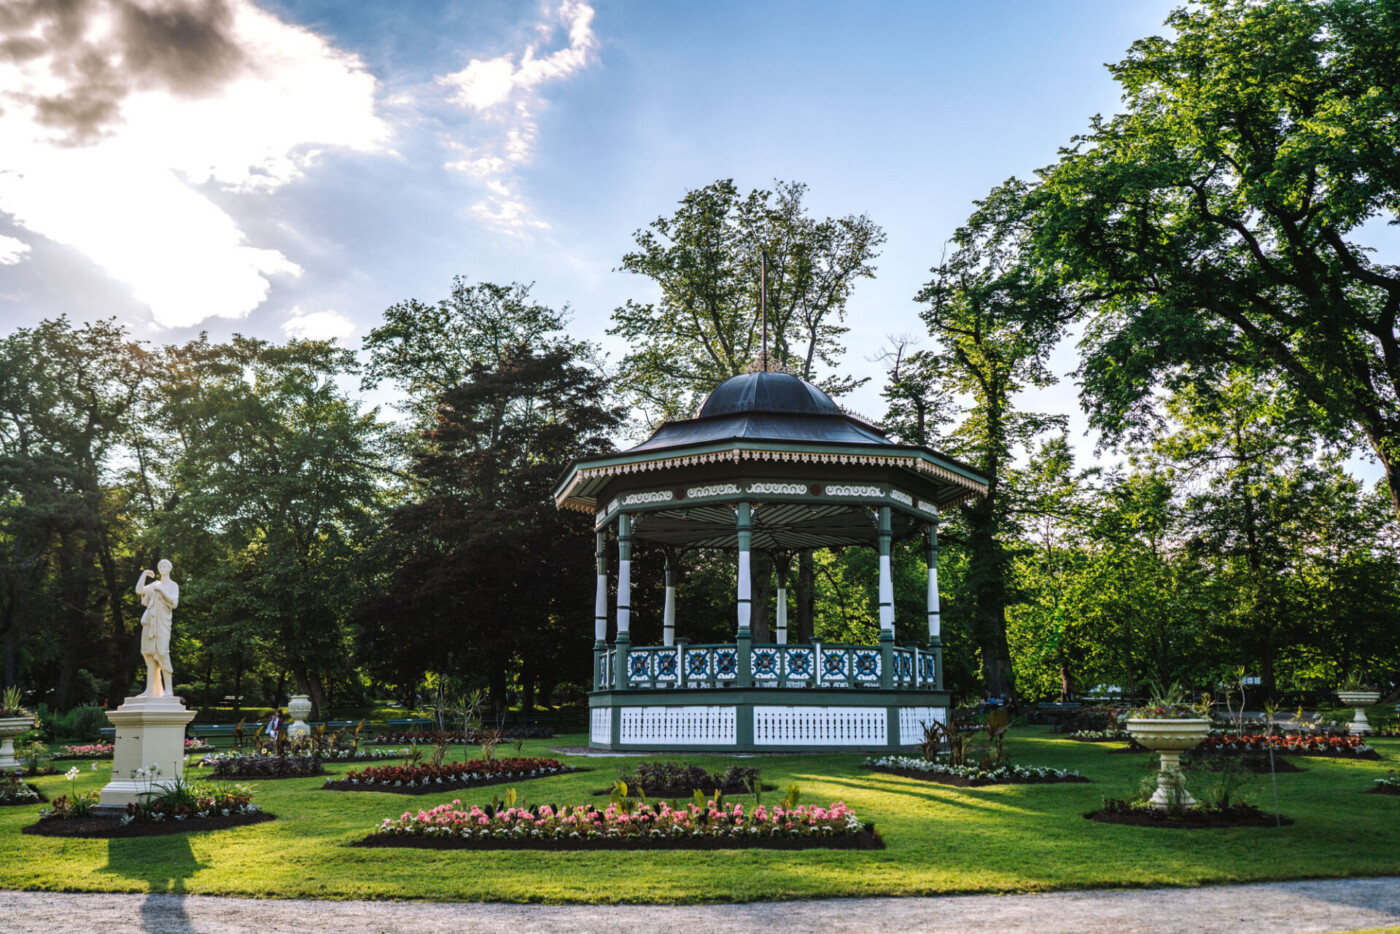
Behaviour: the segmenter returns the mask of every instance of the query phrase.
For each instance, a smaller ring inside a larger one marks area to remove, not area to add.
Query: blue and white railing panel
[[[750,682],[754,687],[830,689],[880,688],[886,662],[885,652],[889,650],[890,684],[899,689],[938,689],[937,652],[917,648],[870,646],[836,646],[817,643],[812,645],[760,644],[749,648]],[[621,656],[615,647],[598,654],[598,682],[610,690],[622,673],[626,688],[653,689],[717,688],[739,684],[742,657],[739,645],[691,645],[684,643],[673,647],[657,646],[630,647]]]

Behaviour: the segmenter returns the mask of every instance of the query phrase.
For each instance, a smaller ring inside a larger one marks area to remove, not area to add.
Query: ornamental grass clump
[[[0,693],[0,719],[7,718],[29,717],[33,716],[32,712],[22,706],[22,693],[18,685],[12,685]]]
[[[521,840],[574,842],[706,840],[755,841],[779,838],[833,838],[858,836],[866,827],[842,801],[825,807],[802,805],[791,808],[756,806],[749,810],[745,805],[711,800],[673,808],[664,801],[657,804],[637,802],[625,810],[614,802],[601,809],[592,805],[496,807],[463,807],[459,800],[428,810],[405,812],[396,820],[388,818],[374,828],[371,836],[439,836],[479,842]]]
[[[1174,683],[1164,688],[1156,684],[1151,686],[1149,697],[1143,706],[1135,707],[1130,711],[1130,719],[1209,719],[1209,701],[1203,698],[1200,702],[1192,703],[1188,693],[1180,684]]]

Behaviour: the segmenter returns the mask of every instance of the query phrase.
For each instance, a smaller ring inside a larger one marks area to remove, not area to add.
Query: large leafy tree
[[[846,306],[859,279],[874,277],[874,260],[886,235],[865,214],[818,220],[807,213],[804,184],[777,182],[772,190],[756,189],[742,196],[731,179],[686,192],[673,216],[659,218],[633,235],[637,249],[623,256],[621,269],[651,279],[661,292],[659,302],[628,302],[614,311],[611,332],[626,339],[631,348],[618,367],[617,386],[650,422],[689,415],[703,396],[728,377],[744,372],[759,354],[762,337],[759,294],[761,254],[768,254],[767,298],[770,353],[778,364],[838,395],[856,385],[832,371],[841,354]]]
[[[412,469],[420,496],[394,510],[383,546],[377,552],[392,570],[360,610],[366,661],[385,680],[413,682],[426,670],[489,686],[494,704],[504,705],[509,675],[516,674],[529,706],[537,685],[547,694],[561,680],[586,677],[590,630],[582,621],[592,593],[592,518],[554,508],[552,486],[570,459],[611,449],[610,435],[620,425],[621,413],[607,404],[605,379],[565,345],[538,350],[522,344],[505,350],[500,359],[473,363],[460,384],[439,394],[436,424],[419,445]]]
[[[338,379],[355,371],[354,355],[330,342],[294,341],[282,346],[236,335],[228,344],[215,344],[204,338],[166,351],[162,360],[165,385],[158,426],[176,442],[175,469],[170,482],[175,506],[160,517],[153,534],[201,572],[187,590],[187,601],[211,608],[205,634],[223,662],[235,668],[249,664],[249,651],[266,644],[277,663],[324,713],[328,680],[348,678],[352,637],[347,621],[356,592],[356,555],[373,528],[383,490],[377,414],[363,410],[340,389]]]
[[[1006,621],[1015,521],[1005,487],[1016,451],[1026,449],[1040,433],[1063,427],[1063,418],[1018,410],[1015,395],[1026,387],[1051,385],[1056,381],[1046,362],[1075,308],[1061,284],[1026,260],[1024,249],[1029,234],[1024,185],[1012,181],[994,191],[955,235],[951,253],[916,298],[927,306],[921,315],[937,345],[901,361],[887,389],[895,424],[915,433],[902,439],[923,444],[931,425],[951,419],[957,424],[944,444],[989,477],[988,494],[958,508],[960,527],[953,536],[968,550],[967,569],[961,580],[988,691],[995,694],[1015,692]],[[954,406],[958,398],[971,400],[966,409]]]
[[[119,660],[132,653],[130,580],[135,577],[125,493],[117,486],[118,462],[136,427],[142,397],[144,352],[112,321],[75,326],[61,318],[18,330],[0,340],[0,550],[0,632],[4,637],[4,682],[11,685],[19,679],[22,645],[43,626],[47,638],[28,642],[43,680],[56,688],[43,698],[62,707],[97,699],[79,689],[80,674],[86,669],[109,683],[112,696],[119,699],[132,679]]]
[[[1112,437],[1149,432],[1159,414],[1153,402],[1158,387],[1215,386],[1229,367],[1277,376],[1321,427],[1366,443],[1385,468],[1392,507],[1400,512],[1400,267],[1381,261],[1367,245],[1369,224],[1396,217],[1400,191],[1400,4],[1365,0],[1206,0],[1175,11],[1167,21],[1175,36],[1141,39],[1111,72],[1123,89],[1125,113],[1099,120],[1050,166],[1034,194],[1036,255],[1073,278],[1091,304],[1081,374],[1092,423]]]

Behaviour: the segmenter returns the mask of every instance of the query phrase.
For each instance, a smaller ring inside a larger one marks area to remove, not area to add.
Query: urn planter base
[[[1209,733],[1209,721],[1205,719],[1176,719],[1130,718],[1126,724],[1136,743],[1160,754],[1161,761],[1157,790],[1150,799],[1152,806],[1162,811],[1177,807],[1189,809],[1195,806],[1195,799],[1186,791],[1179,761],[1181,754],[1195,748]]]
[[[1348,725],[1349,732],[1353,735],[1364,735],[1372,733],[1372,729],[1366,714],[1366,708],[1375,704],[1380,700],[1380,692],[1368,691],[1338,691],[1338,697],[1342,702],[1354,709],[1354,718]]]

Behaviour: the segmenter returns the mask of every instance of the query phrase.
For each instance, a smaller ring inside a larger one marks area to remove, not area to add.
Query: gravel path
[[[520,905],[239,899],[203,896],[86,894],[0,891],[0,931],[57,934],[230,934],[241,932],[264,934],[463,934],[517,934],[531,931],[552,934],[655,934],[658,930],[758,934],[905,934],[912,932],[1087,934],[1201,934],[1234,931],[1279,934],[1400,926],[1400,877],[1176,889],[1092,891],[1026,895],[811,901],[697,906],[524,906]]]

